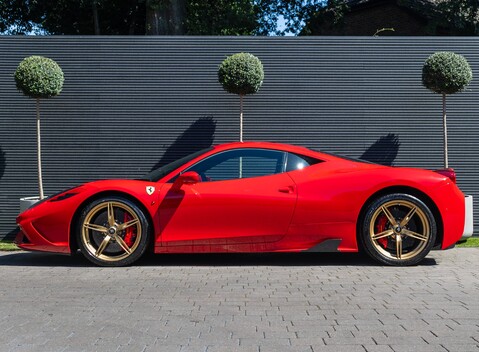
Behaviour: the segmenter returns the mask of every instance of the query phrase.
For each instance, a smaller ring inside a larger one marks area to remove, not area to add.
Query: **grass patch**
[[[13,242],[9,241],[0,241],[0,251],[13,251],[20,250]]]
[[[456,247],[465,248],[479,247],[479,237],[470,237],[464,240],[461,240],[457,243]]]

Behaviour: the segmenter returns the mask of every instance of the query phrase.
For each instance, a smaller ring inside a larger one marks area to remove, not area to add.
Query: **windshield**
[[[152,182],[156,182],[176,169],[190,161],[203,154],[213,149],[213,146],[205,149],[201,150],[177,160],[157,169],[156,169],[140,178],[140,180],[144,180]]]

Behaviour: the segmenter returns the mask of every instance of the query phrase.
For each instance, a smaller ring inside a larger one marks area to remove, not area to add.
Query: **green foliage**
[[[407,1],[397,1],[397,5],[413,11],[419,11],[418,15],[426,16],[429,20],[428,26],[431,34],[448,35],[479,35],[479,0],[449,0]],[[338,0],[326,0],[317,2],[312,0],[307,1],[295,0],[285,0],[288,2],[298,2],[303,4],[302,18],[305,24],[304,28],[300,32],[301,35],[322,35],[325,29],[330,30],[330,29],[339,30],[344,21],[344,17],[354,5],[362,2],[358,1]],[[388,26],[386,21],[383,26]]]
[[[0,5],[0,33],[5,32],[9,34],[24,34],[33,31],[40,34],[90,35],[95,34],[95,19],[97,19],[99,34],[106,35],[144,35],[153,24],[148,22],[153,18],[161,18],[160,29],[161,34],[167,34],[165,30],[178,26],[185,28],[187,35],[250,35],[256,32],[258,25],[257,21],[259,9],[254,0],[142,0],[62,0],[48,1],[32,0],[27,3],[23,0],[1,0]],[[171,3],[179,1],[185,5],[186,11],[179,14],[171,8]],[[154,16],[146,16],[148,12],[153,12]]]
[[[39,56],[31,56],[24,59],[18,66],[14,74],[14,76],[17,88],[23,92],[27,96],[35,98],[48,98],[58,95],[62,90],[64,79],[63,73],[59,65],[51,59]]]
[[[283,35],[287,33],[298,34],[320,34],[323,25],[332,26],[341,25],[349,1],[345,0],[169,0],[59,0],[52,1],[37,0],[1,0],[0,5],[0,33],[23,34],[33,31],[39,34],[79,34],[84,35],[95,34],[95,23],[98,24],[99,33],[107,35],[144,35],[151,24],[147,18],[148,7],[155,9],[155,14],[164,19],[172,26],[186,25],[186,34],[205,35],[246,35],[253,34],[268,35],[272,33]],[[449,34],[460,35],[479,35],[479,0],[449,0],[447,1],[422,1],[431,4],[435,9],[431,12],[440,27]],[[186,5],[187,13],[172,19],[168,11],[168,5],[173,1]],[[284,20],[285,29],[277,29],[278,19]],[[407,3],[414,1],[401,1]]]
[[[30,9],[29,2],[18,0],[2,0],[0,3],[0,33],[13,34],[23,34],[32,31],[34,23],[37,19],[31,12]],[[32,0],[33,7],[35,8],[36,0]],[[34,16],[35,20],[32,20]]]
[[[422,82],[424,86],[432,91],[443,95],[443,116],[444,138],[444,168],[448,168],[448,154],[447,131],[446,95],[455,93],[463,90],[469,84],[472,79],[472,71],[467,61],[463,56],[450,52],[436,52],[429,57],[425,62],[422,71]]]
[[[442,1],[437,4],[437,10],[440,14],[440,24],[449,30],[449,34],[454,35],[479,35],[479,0],[454,0],[452,1]]]
[[[344,23],[344,16],[349,12],[350,8],[347,0],[328,0],[326,5],[321,8],[317,8],[311,12],[307,19],[306,24],[301,31],[299,35],[322,35],[322,28],[331,29],[341,27]]]
[[[259,13],[258,34],[265,35],[269,35],[271,32],[277,35],[294,34],[298,34],[304,26],[305,23],[318,11],[327,6],[332,1],[337,1],[335,0],[255,0],[255,2],[259,8]],[[277,26],[279,18],[283,20],[285,28],[283,29],[278,29]]]
[[[425,61],[422,72],[422,82],[424,86],[434,92],[442,94],[452,94],[463,90],[469,84],[472,79],[472,71],[466,59],[461,55],[450,52],[438,52],[433,54]]]
[[[251,0],[238,0],[234,1],[226,0],[189,0],[187,3],[187,11],[186,22],[187,34],[194,35],[249,35],[253,34],[257,27],[257,8]]]
[[[32,0],[28,1],[22,0],[1,0],[0,5],[0,32],[5,32],[9,34],[25,34],[31,32],[39,34],[95,35],[95,22],[94,13],[97,11],[100,33],[112,35],[145,34],[145,0],[138,0],[134,1],[126,0],[58,0],[52,1]]]
[[[243,95],[253,94],[257,92],[263,83],[264,75],[263,67],[261,61],[255,56],[249,53],[238,53],[228,57],[220,64],[218,72],[218,78],[224,89],[229,92],[234,94]]]
[[[9,241],[0,241],[0,251],[16,251],[20,250],[20,248],[16,246],[13,242]]]

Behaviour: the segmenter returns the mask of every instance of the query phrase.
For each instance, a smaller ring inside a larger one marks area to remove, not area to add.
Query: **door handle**
[[[286,186],[288,187],[283,187],[278,189],[279,192],[289,194],[293,194],[295,191],[295,186]]]

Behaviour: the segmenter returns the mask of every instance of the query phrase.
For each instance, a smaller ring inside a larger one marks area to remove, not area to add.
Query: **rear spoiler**
[[[443,169],[435,170],[433,171],[444,176],[448,177],[452,182],[456,184],[456,173],[454,169],[452,168],[446,168],[448,169]]]

